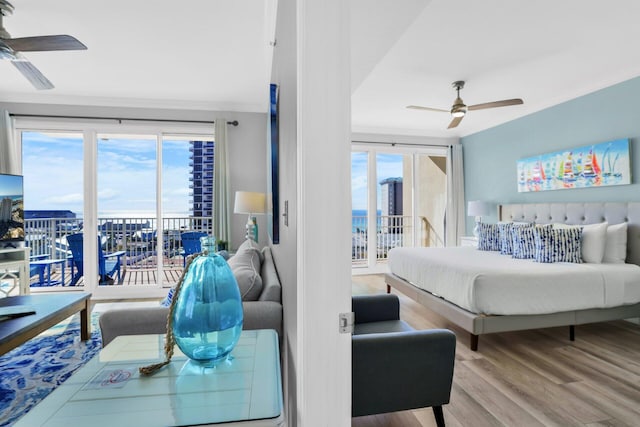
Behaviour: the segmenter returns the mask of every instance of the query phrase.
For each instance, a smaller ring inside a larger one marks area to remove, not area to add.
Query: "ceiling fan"
[[[53,84],[33,65],[20,52],[42,51],[87,50],[86,46],[75,38],[68,35],[58,35],[40,36],[17,38],[11,38],[8,32],[4,29],[2,21],[3,17],[13,13],[14,9],[13,5],[7,0],[0,0],[0,60],[5,59],[10,61],[36,89],[42,90],[55,88]]]
[[[468,111],[486,109],[507,106],[523,104],[523,100],[518,98],[491,102],[467,106],[460,97],[460,90],[464,88],[465,82],[463,81],[456,81],[451,84],[457,92],[457,96],[450,110],[412,105],[407,106],[406,108],[440,112],[450,112],[453,118],[448,127],[448,129],[454,128],[458,126]]]

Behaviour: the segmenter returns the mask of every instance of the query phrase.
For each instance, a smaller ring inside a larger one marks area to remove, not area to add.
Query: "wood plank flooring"
[[[485,335],[481,336],[478,353],[468,349],[468,334],[399,292],[401,304],[401,317],[416,329],[445,328],[453,330],[458,337],[451,402],[443,407],[446,425],[450,427],[485,426],[621,426],[640,427],[640,326],[626,321],[616,321],[576,327],[576,340],[572,343],[568,338],[568,327]],[[353,418],[351,427],[424,427],[436,425],[431,407],[417,410]],[[387,292],[382,275],[353,276],[353,295]]]

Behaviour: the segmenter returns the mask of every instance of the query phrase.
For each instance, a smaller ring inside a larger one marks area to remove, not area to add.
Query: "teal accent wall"
[[[487,130],[461,138],[463,153],[466,200],[482,200],[497,204],[512,203],[640,201],[640,81],[640,77],[629,80]],[[627,185],[521,193],[517,192],[517,160],[539,154],[599,143],[622,138],[630,139],[632,185]],[[473,218],[466,217],[466,234],[471,234],[473,227]],[[486,222],[497,222],[497,209],[495,214],[486,218]]]

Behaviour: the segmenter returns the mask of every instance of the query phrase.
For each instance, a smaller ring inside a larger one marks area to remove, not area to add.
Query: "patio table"
[[[64,286],[65,282],[65,267],[66,259],[44,259],[29,262],[31,266],[35,266],[38,268],[39,282],[31,284],[31,286],[49,286],[60,285]],[[61,267],[61,280],[51,280],[51,272],[52,266],[60,263]]]

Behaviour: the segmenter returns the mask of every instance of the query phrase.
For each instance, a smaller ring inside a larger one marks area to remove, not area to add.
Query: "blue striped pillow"
[[[534,259],[536,250],[535,237],[535,229],[541,229],[552,228],[552,225],[542,225],[524,224],[521,226],[515,226],[512,228],[513,246],[513,250],[512,257],[519,259]]]
[[[498,223],[500,242],[500,254],[511,255],[513,251],[512,229],[514,225],[513,223]]]
[[[479,223],[478,226],[479,230],[478,237],[478,249],[485,251],[500,251],[500,238],[499,229],[497,224],[493,224]]]
[[[161,306],[169,307],[171,305],[172,301],[175,291],[175,287],[171,287],[173,288],[170,288],[167,295],[160,303]]]
[[[543,263],[563,262],[582,263],[581,245],[582,235],[582,227],[574,227],[565,229],[543,228],[535,229],[535,261]]]

